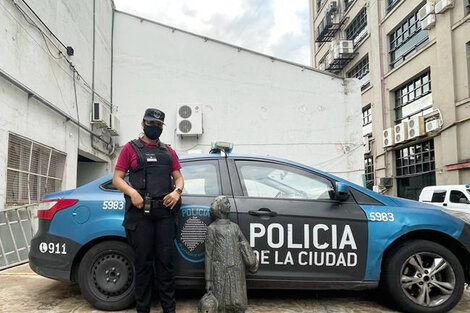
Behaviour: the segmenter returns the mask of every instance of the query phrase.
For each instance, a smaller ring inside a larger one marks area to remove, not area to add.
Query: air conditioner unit
[[[110,110],[105,104],[97,102],[93,104],[93,108],[91,116],[91,124],[95,125],[99,127],[104,127],[109,128],[110,126]]]
[[[388,128],[383,131],[383,147],[388,147],[394,145],[394,129],[392,128]]]
[[[364,27],[361,31],[353,40],[353,46],[356,46],[368,33],[368,28],[366,27]]]
[[[425,126],[426,132],[432,132],[438,130],[440,127],[439,122],[440,121],[436,119],[434,120],[433,120],[426,122]]]
[[[108,129],[109,132],[111,136],[119,136],[120,122],[116,115],[115,114],[111,114],[110,117],[110,126]]]
[[[203,131],[202,124],[202,109],[201,105],[197,104],[193,105],[188,105],[180,105],[177,107],[176,132],[177,135],[189,136],[193,136],[202,135]]]
[[[427,2],[418,12],[418,17],[421,21],[422,20],[428,16],[428,15],[433,14],[434,14],[434,3],[430,2]]]
[[[394,126],[394,133],[395,143],[400,143],[406,141],[408,136],[408,122],[403,122],[399,124]]]
[[[424,118],[423,116],[418,116],[411,118],[408,122],[408,139],[412,139],[425,135]]]
[[[329,3],[327,12],[331,14],[336,13],[338,9],[337,2],[335,1],[333,1]]]
[[[364,138],[363,136],[364,146],[364,154],[368,154],[371,153],[371,144],[369,136],[365,136]]]
[[[381,187],[392,187],[393,185],[393,178],[391,177],[379,177],[378,180],[378,185]]]
[[[370,73],[368,73],[363,76],[363,77],[359,79],[359,83],[361,87],[369,83],[370,81]]]
[[[332,45],[333,58],[336,59],[340,58],[341,55],[354,53],[354,45],[352,40],[338,40],[340,41],[336,41],[334,45]]]
[[[434,26],[436,22],[436,19],[434,14],[430,14],[432,15],[429,15],[421,21],[421,27],[422,29],[426,29],[428,30]]]
[[[435,13],[438,14],[444,13],[446,10],[454,7],[454,0],[442,0],[436,3],[435,4]]]

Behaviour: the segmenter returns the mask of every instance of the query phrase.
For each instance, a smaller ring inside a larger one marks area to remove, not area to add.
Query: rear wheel
[[[101,310],[122,310],[127,308],[134,303],[134,289],[135,285],[133,259],[133,252],[130,246],[124,242],[116,241],[106,241],[97,244],[87,251],[82,260],[79,267],[77,280],[81,291],[86,300],[94,307]]]
[[[419,313],[429,313],[446,312],[453,308],[459,301],[463,295],[465,281],[462,267],[458,259],[450,250],[436,243],[424,240],[414,240],[405,242],[400,245],[392,251],[390,256],[385,262],[383,277],[383,286],[398,308],[406,312]]]

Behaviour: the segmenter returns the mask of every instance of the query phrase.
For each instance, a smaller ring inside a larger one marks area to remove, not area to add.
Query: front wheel
[[[86,252],[80,264],[78,272],[78,283],[82,294],[89,303],[94,307],[101,310],[107,310],[112,311],[125,309],[132,305],[134,301],[134,289],[135,285],[133,259],[133,252],[130,246],[124,242],[116,241],[104,241],[94,246]]]
[[[391,297],[396,306],[405,312],[418,313],[438,313],[450,311],[460,300],[463,294],[465,281],[464,272],[458,259],[450,250],[434,242],[423,240],[415,240],[402,243],[392,251],[390,256],[385,261],[382,285]]]

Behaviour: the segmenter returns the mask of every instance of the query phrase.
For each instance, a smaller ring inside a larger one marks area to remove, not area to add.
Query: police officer
[[[121,151],[114,172],[113,183],[120,191],[124,192],[126,200],[126,211],[123,224],[126,230],[127,238],[135,253],[135,292],[137,312],[150,312],[153,276],[155,267],[161,305],[165,313],[175,312],[176,308],[173,256],[173,240],[175,236],[176,214],[181,202],[180,196],[184,186],[184,182],[178,157],[173,149],[159,140],[163,129],[165,113],[157,109],[150,108],[145,111],[142,123],[144,135],[127,143]],[[130,185],[125,182],[124,177],[128,170]]]

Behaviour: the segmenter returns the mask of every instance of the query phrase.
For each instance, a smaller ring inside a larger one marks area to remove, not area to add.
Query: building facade
[[[413,199],[417,199],[422,188],[429,185],[470,183],[470,2],[466,0],[443,0],[439,1],[401,0],[312,0],[310,10],[312,25],[312,66],[343,76],[359,79],[361,87],[363,130],[365,148],[365,179],[369,188],[389,194]]]

